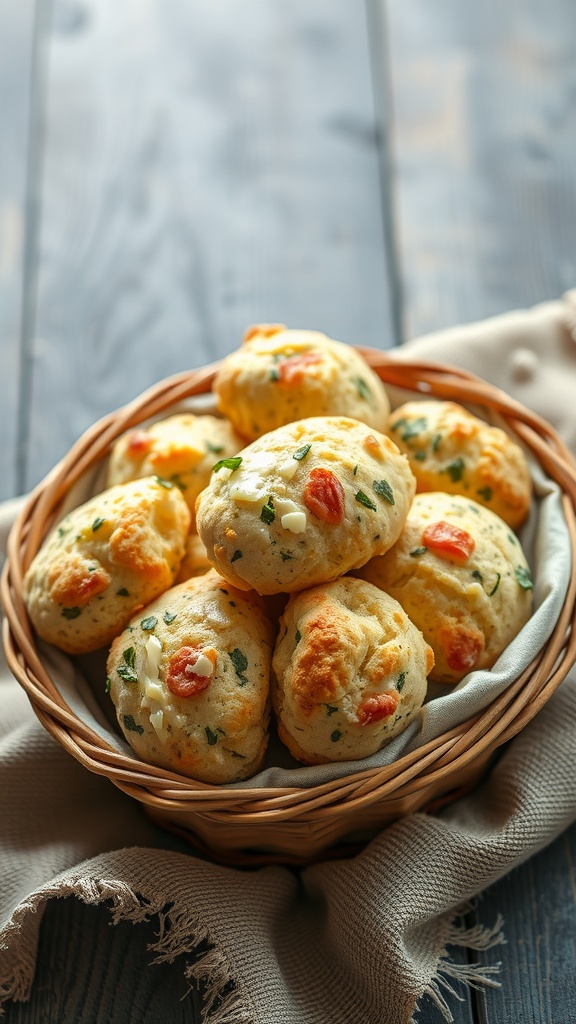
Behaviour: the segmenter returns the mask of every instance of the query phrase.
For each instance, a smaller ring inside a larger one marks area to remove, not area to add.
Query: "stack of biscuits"
[[[357,350],[317,333],[267,323],[249,329],[240,348],[220,362],[213,385],[217,415],[175,414],[120,436],[110,453],[105,490],[68,514],[49,534],[25,575],[24,596],[31,622],[41,638],[73,655],[109,647],[106,684],[122,733],[137,755],[147,762],[212,785],[250,778],[262,767],[271,725],[297,762],[312,764],[357,760],[372,755],[407,727],[426,700],[429,680],[448,685],[463,684],[472,670],[489,669],[532,614],[532,580],[517,532],[531,510],[531,480],[523,450],[506,434],[453,402],[414,400],[392,410],[384,385]]]

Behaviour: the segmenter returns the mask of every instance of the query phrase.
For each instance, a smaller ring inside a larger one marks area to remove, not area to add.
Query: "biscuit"
[[[336,417],[315,417],[278,428],[246,447],[237,456],[216,465],[208,488],[199,497],[197,507],[197,529],[214,567],[240,590],[254,588],[259,594],[289,593],[332,580],[389,549],[399,536],[416,486],[408,461],[389,438],[352,419]]]
[[[450,684],[460,682],[471,670],[490,668],[530,617],[532,606],[532,584],[529,568],[518,538],[500,518],[483,506],[462,496],[432,492],[415,496],[401,538],[390,552],[369,562],[359,574],[397,599],[434,651],[435,665],[429,679]]]
[[[152,477],[106,489],[68,514],[48,536],[25,574],[23,593],[30,618],[39,636],[71,654],[87,652],[108,644],[125,626],[137,610],[172,585],[180,566],[190,519],[190,512],[179,490],[174,487],[165,487]]]
[[[270,665],[274,633],[256,594],[239,593],[213,571],[174,587],[146,607],[112,644],[107,663],[110,695],[124,736],[139,757],[154,764],[210,784],[226,783],[249,777],[259,769],[266,749],[269,714]]]
[[[108,465],[106,485],[111,486],[145,476],[155,476],[172,483],[181,490],[192,514],[192,528],[194,528],[194,513],[196,498],[209,481],[213,466],[218,459],[234,455],[244,444],[227,420],[211,415],[196,415],[187,413],[174,415],[158,421],[147,427],[141,427],[131,431],[119,438],[112,449]]]
[[[384,385],[357,350],[316,331],[290,330],[281,325],[261,324],[248,329],[242,346],[223,359],[216,373],[213,385],[220,411],[231,420],[238,432],[248,441],[255,440],[263,434],[287,423],[313,416],[343,416],[357,419],[381,432],[385,432],[390,405]]]
[[[524,452],[503,430],[489,425],[469,412],[462,406],[451,401],[409,401],[391,413],[389,432],[400,449],[407,455],[417,482],[417,492],[442,491],[467,496],[490,509],[516,531],[527,517],[530,508],[532,489],[530,474]]]
[[[371,584],[353,577],[346,577],[291,596],[283,616],[273,658],[273,704],[276,712],[280,738],[298,760],[313,764],[368,757],[405,729],[423,703],[427,689],[427,676],[433,666],[433,653],[421,634],[395,600]]]

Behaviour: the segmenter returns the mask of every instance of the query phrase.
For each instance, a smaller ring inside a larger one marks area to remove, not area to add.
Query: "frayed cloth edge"
[[[48,899],[74,896],[88,905],[95,905],[110,901],[111,922],[129,921],[134,924],[156,920],[158,924],[158,937],[148,945],[152,964],[173,961],[178,955],[195,954],[194,961],[185,965],[184,974],[191,988],[203,984],[203,1019],[209,1024],[251,1024],[253,1017],[246,998],[239,990],[225,955],[212,942],[209,930],[190,914],[168,906],[158,898],[148,898],[145,893],[133,889],[125,883],[115,880],[92,880],[84,878],[42,888],[17,907],[3,933],[0,950],[17,952],[14,961],[6,971],[0,970],[0,1017],[4,1016],[3,1004],[10,1000],[24,1002],[29,999],[36,966],[36,954],[23,939],[31,915],[42,914]],[[199,951],[199,946],[208,946],[205,950]]]
[[[436,971],[420,997],[411,1024],[418,1024],[417,1018],[424,997],[428,996],[438,1008],[447,1024],[454,1024],[454,1018],[445,997],[448,993],[460,1001],[465,999],[450,982],[457,981],[470,988],[479,989],[483,987],[500,988],[502,983],[494,978],[501,970],[501,962],[490,965],[459,963],[454,962],[447,948],[448,946],[477,951],[485,951],[506,942],[502,929],[504,921],[499,914],[492,928],[479,924],[470,928],[452,922],[448,928],[443,947],[440,952]],[[456,916],[461,917],[462,911]]]

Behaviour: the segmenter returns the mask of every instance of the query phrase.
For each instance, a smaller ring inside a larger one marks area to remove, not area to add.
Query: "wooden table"
[[[3,364],[0,380],[0,497],[21,493],[34,485],[88,425],[163,376],[210,361],[237,346],[247,324],[267,320],[320,329],[343,341],[387,348],[424,332],[555,297],[576,284],[576,7],[567,1],[466,4],[456,0],[290,0],[4,0],[0,7],[0,330]],[[198,1002],[188,997],[180,963],[146,969],[146,926],[109,928],[107,909],[88,909],[72,901],[51,904],[44,919],[36,980],[30,1005],[9,1005],[6,1023],[200,1021]],[[489,963],[502,959],[504,988],[450,998],[456,1022],[576,1022],[576,827],[484,895],[477,916],[488,925],[502,912],[508,945],[473,958]],[[419,1015],[421,1024],[441,1020],[431,1004]]]

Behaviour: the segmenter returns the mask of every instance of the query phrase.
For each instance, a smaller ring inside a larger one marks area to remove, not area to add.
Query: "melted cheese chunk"
[[[295,534],[299,534],[305,532],[307,524],[305,512],[297,511],[295,512],[289,512],[281,517],[281,524],[283,528]]]

